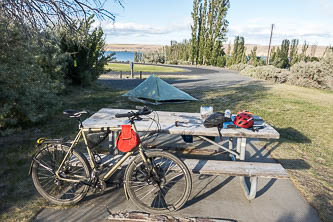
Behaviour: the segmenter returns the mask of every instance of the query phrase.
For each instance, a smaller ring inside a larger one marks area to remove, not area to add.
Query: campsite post
[[[134,72],[133,71],[134,67],[134,63],[132,62],[130,62],[131,78],[133,79],[134,77]]]

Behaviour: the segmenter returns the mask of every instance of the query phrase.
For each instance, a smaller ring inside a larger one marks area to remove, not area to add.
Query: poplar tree
[[[278,68],[288,68],[289,66],[289,57],[288,59],[289,51],[290,41],[287,39],[286,39],[282,41],[281,48],[277,48],[276,54],[274,60],[275,61],[271,63]]]
[[[207,0],[204,0],[204,2],[203,6],[200,11],[201,12],[200,15],[201,19],[200,28],[200,32],[198,36],[200,40],[199,45],[199,55],[198,60],[199,64],[203,64],[204,50],[206,46],[206,36],[205,34],[207,30],[206,28],[207,18]]]
[[[191,25],[192,36],[191,43],[191,54],[190,56],[191,64],[194,64],[195,62],[198,48],[197,47],[197,43],[198,25],[198,14],[199,2],[200,4],[201,0],[194,0],[193,3],[193,10],[191,14],[192,15],[193,25]]]
[[[298,48],[299,40],[297,39],[292,39],[290,47],[289,56],[290,65],[291,65],[295,64],[298,60]]]
[[[226,28],[229,22],[225,19],[228,7],[229,2],[225,1],[219,1],[217,5],[217,20],[215,24],[215,30],[212,42],[214,43],[213,46],[211,62],[210,63],[215,66],[217,62],[217,58],[223,56],[224,54],[223,48],[223,43],[226,39],[226,37],[225,33],[227,32]]]
[[[234,42],[234,46],[232,56],[232,64],[246,63],[246,58],[245,51],[246,53],[245,42],[244,37],[236,36]]]
[[[307,57],[306,53],[309,47],[309,44],[305,41],[302,47],[301,53],[299,57],[299,61],[303,61],[306,62],[308,61],[308,57]]]
[[[257,57],[257,53],[256,55],[257,50],[257,46],[255,46],[251,51],[249,58],[249,62],[248,62],[250,65],[257,66],[259,65],[259,59]]]
[[[191,56],[190,56],[192,64],[196,62],[197,64],[212,65],[217,65],[217,58],[224,55],[223,44],[226,40],[226,34],[227,30],[228,22],[225,18],[227,13],[227,11],[230,6],[229,0],[204,0],[203,4],[201,0],[193,0],[193,11],[192,13],[193,25],[191,26],[192,30],[191,51]],[[221,58],[219,62],[221,65]]]

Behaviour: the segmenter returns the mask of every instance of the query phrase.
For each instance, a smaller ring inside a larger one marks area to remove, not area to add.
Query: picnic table
[[[217,128],[205,128],[200,113],[173,112],[157,111],[146,116],[142,116],[142,120],[135,123],[138,132],[156,132],[175,135],[190,135],[195,136],[231,154],[234,161],[229,161],[211,160],[207,161],[188,159],[184,160],[185,164],[191,169],[193,173],[210,174],[225,174],[239,176],[246,197],[250,200],[254,199],[256,194],[258,177],[281,178],[288,178],[288,175],[284,168],[278,163],[262,163],[246,162],[245,156],[247,144],[247,139],[251,138],[268,139],[279,139],[280,135],[273,127],[266,123],[258,116],[254,116],[255,125],[261,124],[265,127],[257,131],[241,128],[226,128],[221,129],[222,136],[232,138],[237,140],[236,147],[233,147],[232,140],[229,140],[229,147],[227,148],[212,140],[208,137],[216,137],[220,135]],[[120,113],[126,113],[132,111],[127,109],[121,109],[103,108],[82,123],[85,130],[109,130],[116,132],[121,130],[121,125],[130,123],[127,118],[115,118],[115,114]],[[159,125],[151,121],[152,118],[158,119]],[[245,180],[246,177],[250,177],[250,183],[248,186]]]

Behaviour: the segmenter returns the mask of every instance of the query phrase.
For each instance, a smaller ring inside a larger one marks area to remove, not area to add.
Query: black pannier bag
[[[223,126],[224,118],[224,113],[219,112],[215,112],[211,114],[204,120],[204,125],[206,128],[219,127],[219,126],[221,127]]]
[[[97,133],[93,132],[95,133],[90,133],[86,134],[86,136],[89,148],[91,148],[91,149],[96,147],[100,144],[108,137],[109,133],[110,132],[95,132]]]
[[[220,131],[222,129],[224,120],[224,113],[218,112],[214,112],[205,119],[203,125],[207,128],[217,127],[220,138],[221,142],[222,140],[222,135]]]

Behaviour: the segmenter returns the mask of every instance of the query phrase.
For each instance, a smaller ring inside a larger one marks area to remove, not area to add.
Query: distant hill
[[[246,50],[246,54],[249,55],[252,49],[256,46],[257,46],[257,56],[267,56],[268,48],[268,46],[259,45],[251,44],[245,44]],[[322,57],[327,47],[328,46],[316,46],[316,48],[314,56],[318,57]],[[308,48],[307,53],[307,55],[311,55],[311,51],[312,47],[311,44]],[[299,45],[298,48],[298,52],[300,53],[302,49],[302,45]],[[227,50],[228,44],[226,44],[224,45],[225,51]],[[280,46],[274,45],[270,48],[274,47],[276,48]],[[233,46],[232,44],[231,47],[231,51],[232,53]]]
[[[152,45],[134,44],[106,44],[105,49],[105,51],[129,51],[136,52],[152,52],[163,48],[163,45]]]
[[[163,48],[163,45],[133,44],[106,44],[105,49],[107,51],[133,51],[131,52],[139,51],[144,53],[147,52],[151,52],[156,51]],[[247,56],[256,45],[257,47],[257,56],[267,56],[268,46],[259,45],[251,44],[245,44],[246,50],[246,51]],[[324,52],[325,52],[326,46],[317,46],[314,56],[318,57],[322,57]],[[309,47],[306,54],[311,55],[311,46],[309,46]],[[301,44],[298,48],[299,52],[301,52],[302,45]],[[227,49],[228,45],[229,44],[225,44],[224,46],[225,50]],[[233,45],[231,45],[231,50],[232,52]],[[279,46],[271,46],[276,48]]]

